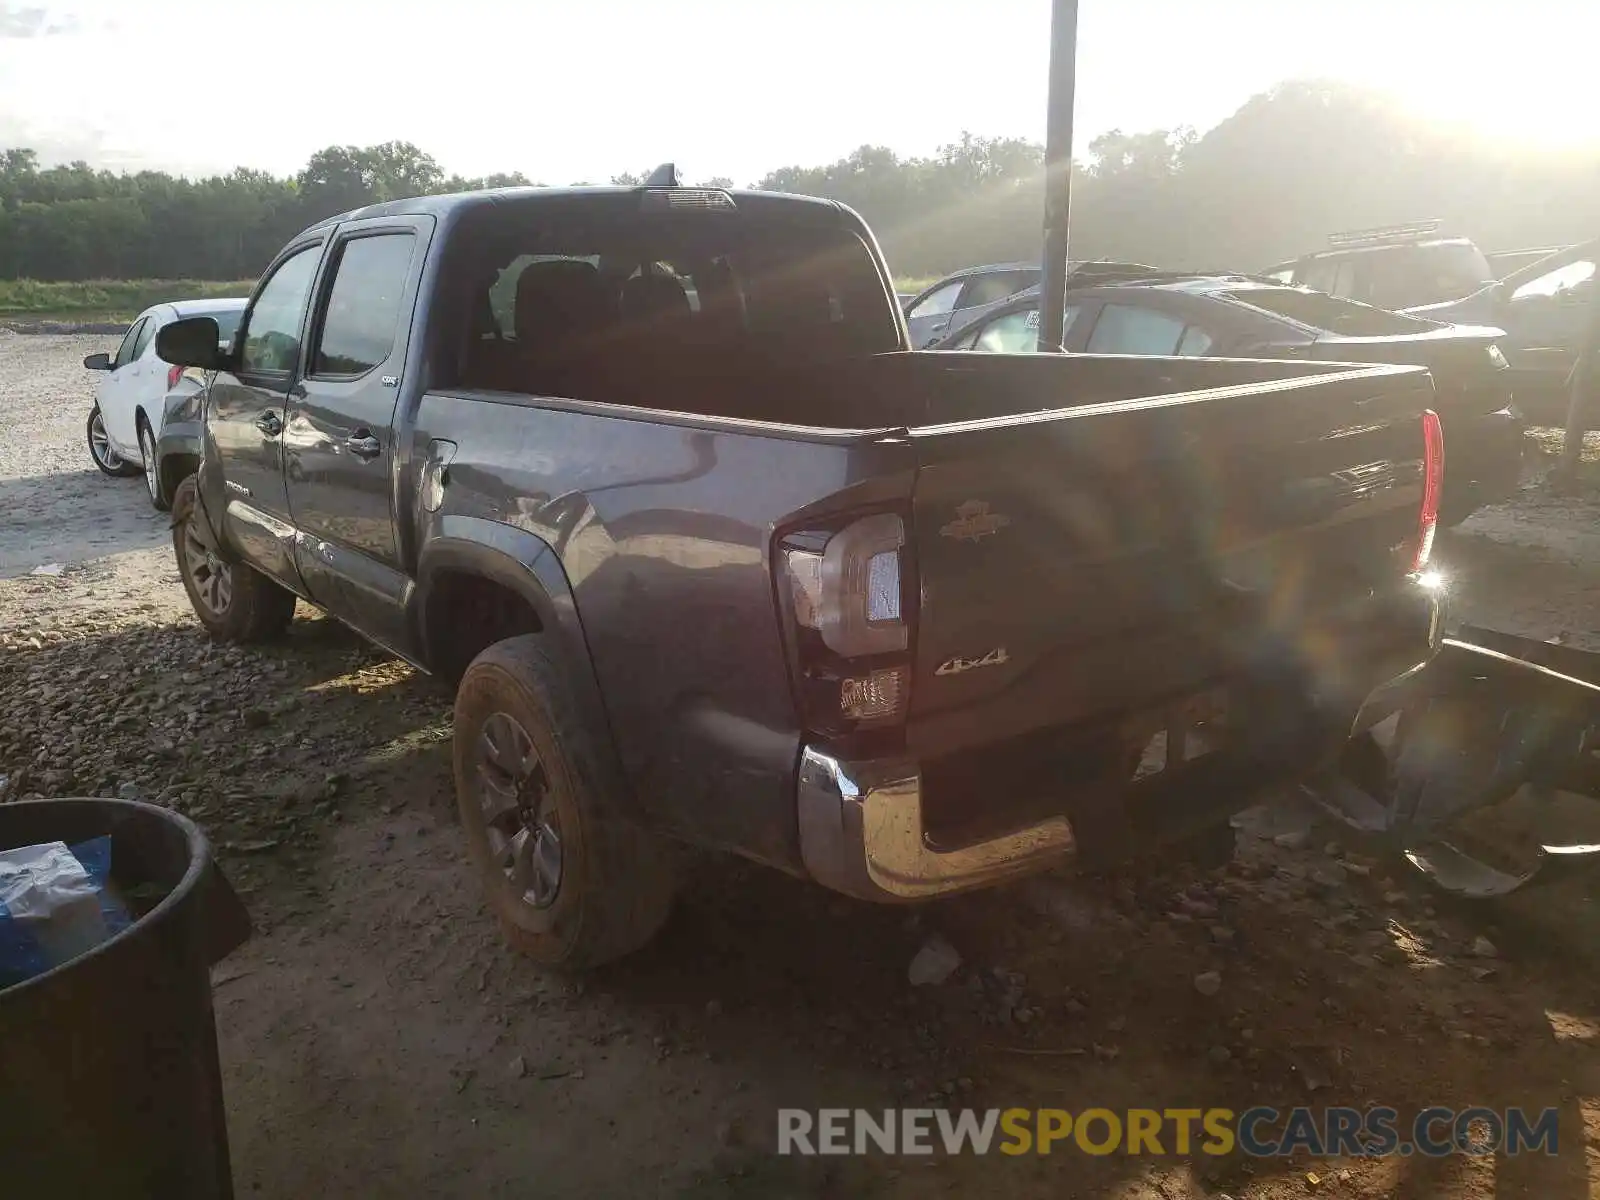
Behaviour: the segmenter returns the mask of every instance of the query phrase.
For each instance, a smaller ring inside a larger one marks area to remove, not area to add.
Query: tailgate
[[[1484,327],[1452,326],[1416,334],[1380,337],[1346,337],[1327,333],[1309,348],[1313,358],[1326,362],[1401,364],[1426,366],[1432,372],[1436,393],[1435,408],[1447,421],[1450,416],[1475,416],[1497,411],[1511,402],[1511,385],[1504,358],[1491,349],[1504,335],[1501,330]]]
[[[914,545],[921,593],[907,738],[913,752],[943,754],[1037,729],[1134,713],[1230,676],[1244,656],[1338,672],[1340,663],[1318,663],[1318,621],[1360,609],[1375,590],[1392,586],[1409,570],[1423,487],[1422,411],[1432,402],[1430,377],[1420,369],[1377,367],[911,430],[919,468],[913,502]]]

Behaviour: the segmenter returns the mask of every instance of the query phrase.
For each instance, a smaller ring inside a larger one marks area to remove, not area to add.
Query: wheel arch
[[[547,639],[586,721],[607,749],[608,792],[633,808],[599,682],[569,580],[555,550],[534,533],[479,518],[451,517],[442,520],[439,534],[425,542],[419,556],[415,610],[415,635],[430,671],[449,677],[489,644],[522,633],[537,633]],[[517,620],[492,607],[494,596],[512,597],[532,623]],[[465,630],[449,619],[452,612],[460,612],[463,598],[471,599],[466,611],[481,616]],[[482,619],[484,603],[490,604],[488,619]]]

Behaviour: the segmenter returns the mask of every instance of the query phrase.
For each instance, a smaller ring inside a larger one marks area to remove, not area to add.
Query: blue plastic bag
[[[0,852],[0,987],[7,987],[41,974],[93,948],[127,927],[131,918],[109,882],[112,850],[111,837],[103,836],[71,846],[49,843]]]

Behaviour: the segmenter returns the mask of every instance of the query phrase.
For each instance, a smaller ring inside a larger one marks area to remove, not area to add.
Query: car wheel
[[[112,446],[104,425],[103,417],[99,406],[95,405],[88,416],[86,431],[89,452],[97,468],[104,474],[111,477],[129,477],[138,472],[139,464],[131,464],[122,459]]]
[[[155,438],[147,419],[141,414],[138,420],[138,433],[144,476],[151,503],[157,511],[166,512],[170,506],[165,494],[160,474],[160,465]]]
[[[198,620],[214,639],[226,642],[256,642],[268,640],[282,633],[293,618],[296,596],[246,564],[226,561],[218,552],[197,511],[197,481],[192,475],[177,488],[172,501],[172,537],[180,576]]]
[[[524,635],[495,643],[476,658],[463,675],[455,705],[453,754],[457,802],[470,853],[490,906],[510,944],[542,965],[579,970],[621,957],[647,943],[670,915],[677,877],[673,847],[618,816],[614,797],[606,794],[603,741],[584,721],[559,668],[542,647],[540,635]]]

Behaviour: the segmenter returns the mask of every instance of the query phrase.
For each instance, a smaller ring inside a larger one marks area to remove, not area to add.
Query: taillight
[[[1434,410],[1425,410],[1422,416],[1422,424],[1424,440],[1423,493],[1419,516],[1417,544],[1412,571],[1422,571],[1428,563],[1436,530],[1444,477],[1445,459],[1444,437],[1441,420]]]
[[[183,376],[185,368],[179,365],[173,365],[169,367],[167,374],[167,390],[172,390]]]
[[[911,630],[915,591],[908,566],[905,521],[896,513],[877,513],[856,518],[833,529],[804,529],[780,537],[776,557],[779,596],[789,615],[794,652],[797,689],[807,726],[814,731],[839,734],[891,724],[903,719],[909,702]]]

